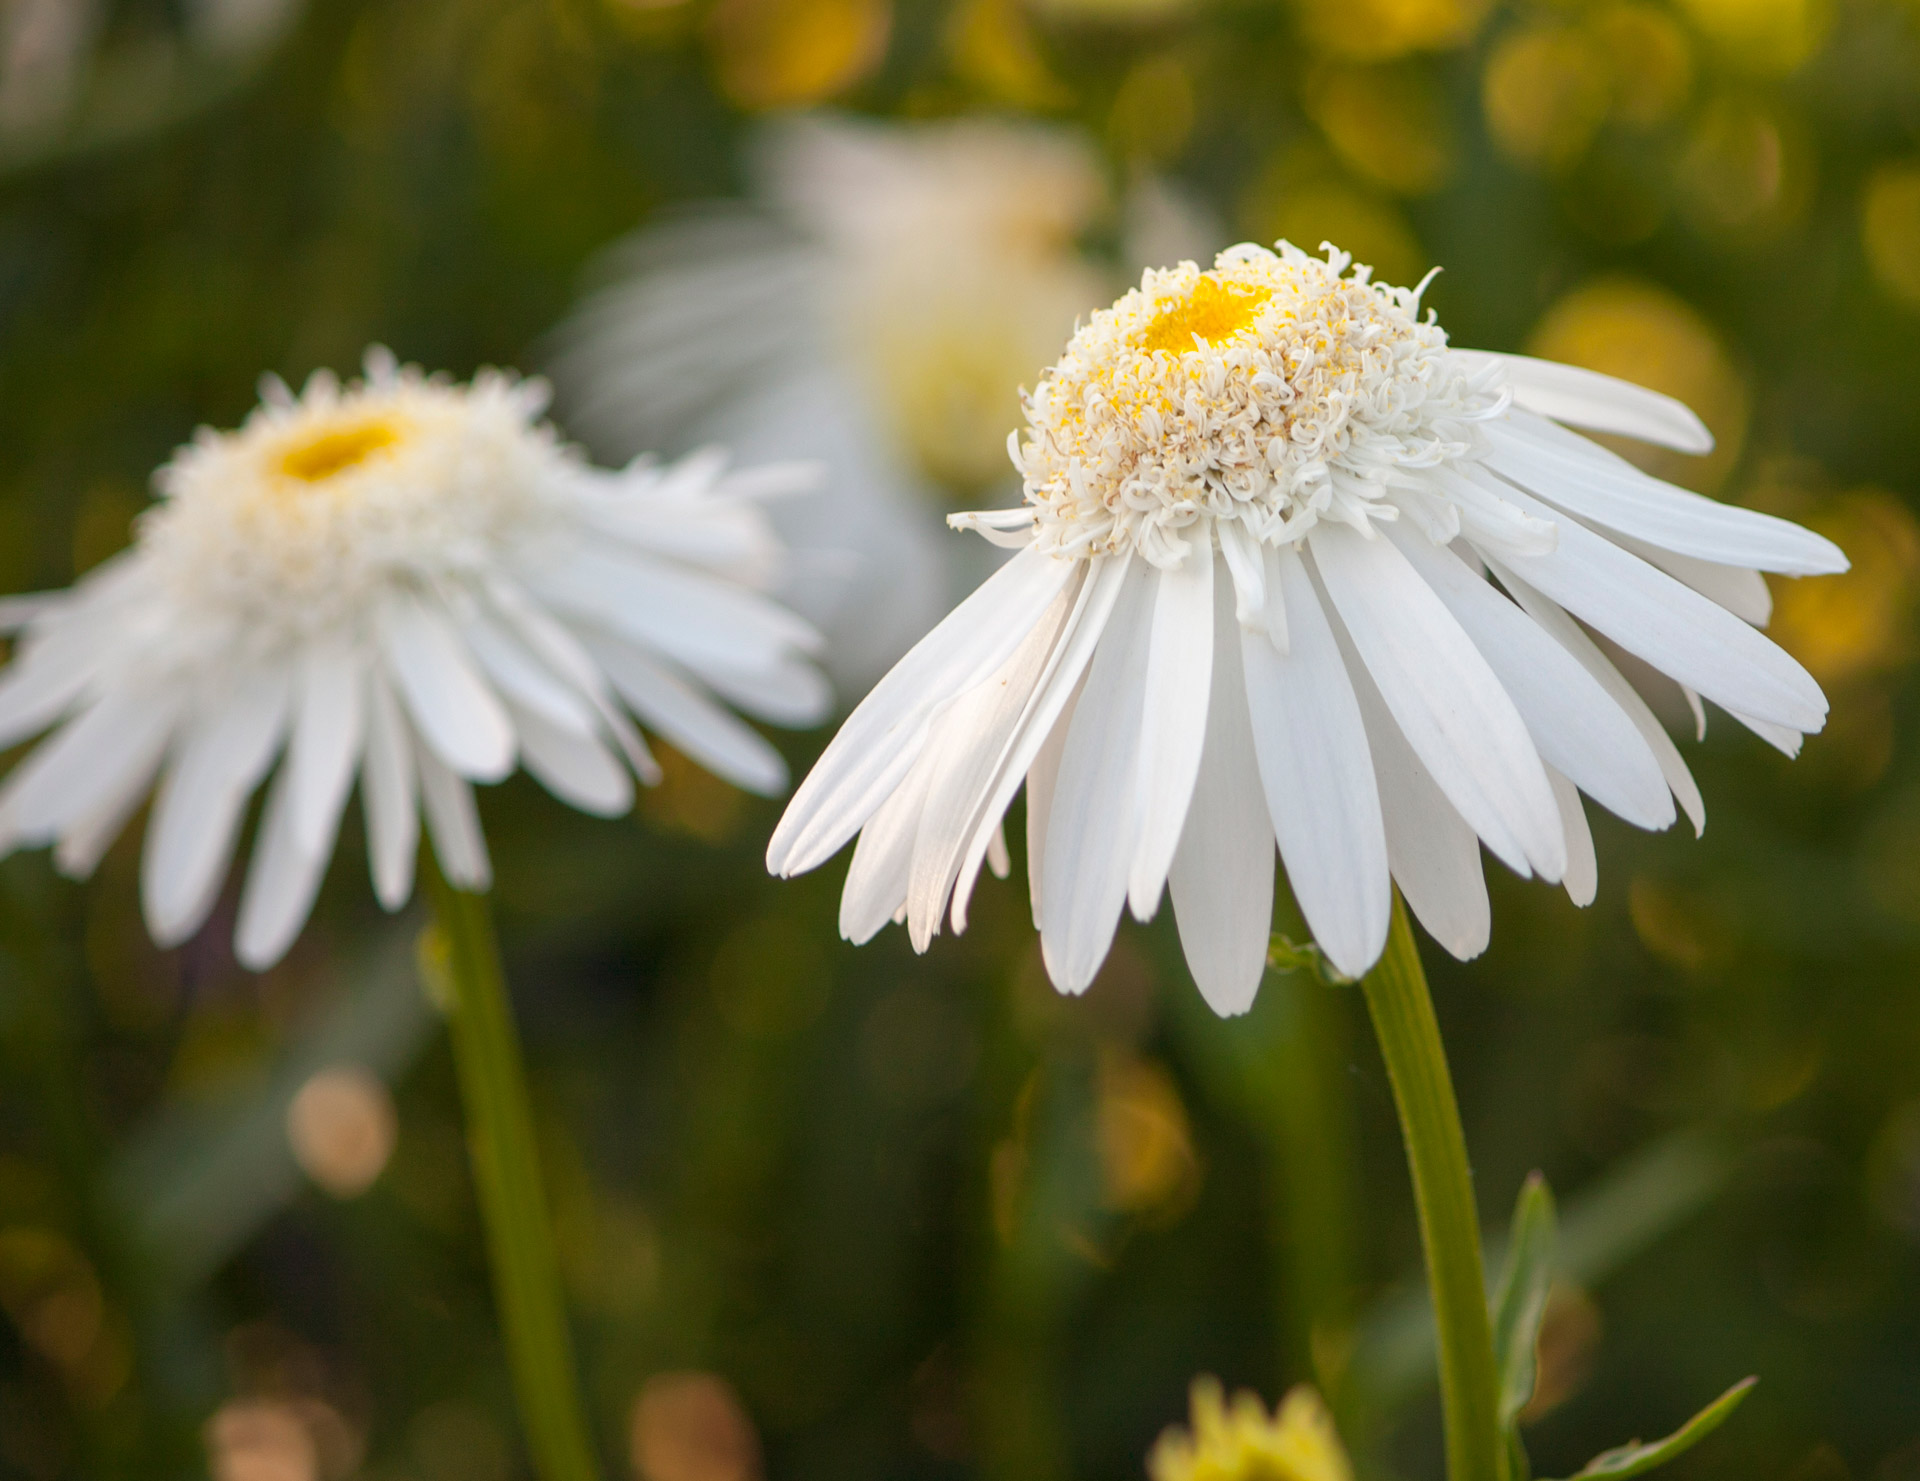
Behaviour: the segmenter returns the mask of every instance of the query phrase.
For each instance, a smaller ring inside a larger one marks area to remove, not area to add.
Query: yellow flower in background
[[[1619,441],[1612,445],[1648,471],[1706,491],[1718,486],[1737,463],[1744,444],[1748,415],[1748,391],[1713,329],[1693,306],[1657,285],[1625,278],[1604,278],[1578,286],[1555,303],[1537,324],[1526,346],[1531,355],[1596,371],[1662,392],[1694,408],[1714,435],[1716,446],[1702,456],[1684,456],[1665,449]]]
[[[1862,235],[1865,252],[1874,275],[1883,288],[1909,305],[1920,306],[1920,163],[1904,162],[1881,165],[1869,179],[1862,200]]]
[[[738,106],[757,111],[803,106],[836,97],[869,75],[884,58],[892,24],[891,0],[720,0],[709,15],[708,32],[722,89]]]
[[[1731,60],[1757,73],[1784,74],[1794,71],[1813,56],[1825,42],[1832,19],[1832,0],[1680,0],[1680,7],[1697,29]]]
[[[1174,1426],[1164,1431],[1148,1457],[1147,1468],[1151,1481],[1352,1481],[1352,1467],[1323,1401],[1315,1390],[1305,1384],[1291,1390],[1271,1417],[1256,1394],[1242,1389],[1229,1402],[1217,1378],[1200,1376],[1191,1387],[1191,1429]]]
[[[1585,151],[1606,115],[1610,82],[1606,56],[1581,29],[1557,22],[1548,22],[1514,31],[1502,38],[1487,61],[1482,87],[1483,105],[1491,135],[1503,152],[1524,165],[1550,171],[1563,169],[1575,162]]]
[[[1364,178],[1397,194],[1424,195],[1443,187],[1454,171],[1456,150],[1445,101],[1427,73],[1406,67],[1331,65],[1310,76],[1303,93],[1306,109],[1344,161]]]
[[[1915,655],[1915,617],[1920,614],[1920,523],[1899,499],[1881,489],[1860,489],[1829,504],[1807,522],[1855,553],[1853,569],[1828,582],[1783,584],[1777,593],[1772,628],[1776,639],[1826,685],[1841,686],[1910,662]]]
[[[1473,38],[1489,11],[1491,0],[1298,0],[1302,30],[1310,43],[1329,53],[1361,60],[1383,60],[1422,50],[1439,50],[1462,46]]]

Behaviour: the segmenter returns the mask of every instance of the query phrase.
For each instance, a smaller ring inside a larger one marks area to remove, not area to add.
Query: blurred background
[[[127,543],[153,467],[199,423],[236,424],[261,372],[353,371],[369,341],[462,377],[489,363],[553,375],[559,424],[607,461],[709,441],[825,459],[830,491],[779,512],[797,552],[788,595],[830,630],[846,702],[990,564],[983,542],[939,529],[946,510],[1013,501],[1004,452],[1018,397],[1083,315],[1153,264],[1246,240],[1336,241],[1395,283],[1444,266],[1428,297],[1458,344],[1531,351],[1623,375],[1687,399],[1720,437],[1711,458],[1657,460],[1661,475],[1814,525],[1846,546],[1850,575],[1776,587],[1775,634],[1829,689],[1834,720],[1792,765],[1722,718],[1687,752],[1709,800],[1706,836],[1645,836],[1598,817],[1601,895],[1589,911],[1493,869],[1494,946],[1464,968],[1427,949],[1493,1245],[1529,1168],[1560,1193],[1566,1233],[1528,1441],[1541,1474],[1567,1475],[1603,1446],[1664,1431],[1748,1371],[1761,1388],[1675,1478],[1917,1481],[1920,1454],[1920,522],[1920,4],[1862,0],[5,0],[0,5],[0,590],[60,586]],[[1354,991],[1273,975],[1249,1019],[1216,1021],[1187,981],[1168,918],[1123,931],[1088,997],[1057,1000],[1041,973],[1021,882],[983,885],[969,934],[915,959],[896,930],[856,953],[835,934],[841,862],[789,885],[764,878],[759,855],[777,813],[671,758],[631,821],[587,820],[518,778],[482,798],[591,1408],[611,1474],[654,1480],[1132,1477],[1198,1371],[1275,1397],[1302,1379],[1327,1390],[1365,1478],[1437,1479],[1442,1456],[1411,1202],[1384,1076]],[[136,828],[81,887],[34,853],[0,865],[0,1476],[288,1481],[503,1481],[526,1474],[494,1322],[446,1038],[414,964],[421,917],[380,915],[349,835],[312,924],[285,964],[257,978],[234,965],[223,916],[184,950],[156,952],[139,926]],[[798,769],[824,737],[782,737]]]

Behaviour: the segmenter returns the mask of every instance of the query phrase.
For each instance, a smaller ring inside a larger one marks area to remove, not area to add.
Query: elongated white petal
[[[243,887],[234,941],[235,958],[247,969],[261,972],[282,959],[305,923],[326,870],[332,848],[309,850],[299,836],[300,781],[291,762],[281,767],[272,784]]]
[[[1138,761],[1151,611],[1150,567],[1139,558],[1128,558],[1112,611],[1092,657],[1065,744],[1049,820],[1041,902],[1042,951],[1049,975],[1058,989],[1076,995],[1089,987],[1108,951],[1125,901],[1129,861],[1139,822]]]
[[[124,817],[150,780],[176,725],[182,704],[176,694],[119,689],[109,692],[47,739],[12,773],[0,795],[0,837],[11,843],[43,844],[83,819],[93,818],[105,809]]]
[[[376,670],[369,675],[366,749],[362,778],[362,793],[367,826],[370,870],[376,896],[387,911],[398,910],[411,894],[419,832],[414,743],[406,721],[385,677]]]
[[[556,797],[585,812],[604,817],[622,816],[632,807],[634,795],[631,774],[595,734],[582,735],[529,710],[513,707],[512,715],[518,737],[521,757],[526,769]]]
[[[1765,628],[1772,614],[1772,595],[1763,573],[1752,569],[1710,562],[1672,552],[1651,543],[1622,535],[1613,535],[1615,542],[1756,627]]]
[[[1742,714],[1737,711],[1729,711],[1733,718],[1790,759],[1796,759],[1801,751],[1803,737],[1799,731]]]
[[[706,662],[738,662],[744,654],[758,660],[772,660],[789,651],[817,653],[822,641],[812,626],[768,598],[729,582],[642,555],[581,546],[571,549],[564,561],[529,569],[524,575],[530,587],[559,611],[575,613],[602,623],[629,639],[695,668]]]
[[[1675,819],[1673,801],[1657,762],[1632,722],[1594,677],[1519,608],[1470,571],[1451,551],[1432,547],[1418,533],[1390,530],[1389,535],[1474,641],[1518,709],[1543,759],[1620,817],[1648,829],[1666,828]]]
[[[1104,557],[1094,562],[1078,592],[1046,668],[1000,759],[992,785],[977,809],[974,830],[958,874],[951,912],[955,932],[964,931],[972,885],[998,824],[1036,758],[1083,690],[1087,671],[1132,565],[1127,558]]]
[[[266,671],[244,678],[217,708],[185,732],[158,793],[142,859],[142,901],[150,933],[161,946],[174,946],[193,934],[210,911],[223,881],[243,808],[281,743],[289,709],[289,682],[283,671]]]
[[[1704,803],[1698,787],[1674,743],[1645,700],[1584,631],[1564,610],[1509,570],[1495,564],[1494,573],[1535,621],[1593,675],[1635,726],[1660,767],[1668,787],[1699,835],[1704,827]]]
[[[342,644],[316,642],[303,657],[296,681],[293,724],[287,759],[289,798],[288,842],[310,858],[325,859],[332,849],[339,818],[361,752],[366,724],[366,666],[363,658]]]
[[[1621,533],[1705,561],[1796,575],[1830,573],[1847,569],[1847,557],[1825,537],[1774,516],[1717,501],[1656,479],[1595,448],[1590,454],[1546,443],[1498,426],[1491,431],[1493,451],[1487,465],[1503,477],[1557,507]]]
[[[1035,691],[1047,674],[1057,641],[1073,604],[1064,591],[1007,662],[981,683],[964,692],[940,714],[918,766],[928,768],[930,779],[912,850],[907,900],[909,926],[915,951],[923,951],[937,932],[975,829],[983,823],[981,811],[1022,716],[1028,712]]]
[[[1565,843],[1542,763],[1516,707],[1466,633],[1394,545],[1384,540],[1365,540],[1353,531],[1320,524],[1309,538],[1316,564],[1355,647],[1405,736],[1450,801],[1494,852],[1524,876],[1529,866],[1549,880],[1559,880],[1565,868]]]
[[[1553,786],[1568,841],[1568,867],[1563,883],[1569,897],[1575,905],[1583,908],[1591,904],[1597,893],[1597,859],[1591,834],[1578,788],[1566,777],[1549,766],[1549,779]]]
[[[1714,437],[1695,413],[1682,402],[1630,382],[1579,367],[1518,355],[1455,349],[1452,354],[1476,366],[1496,361],[1514,391],[1515,403],[1531,411],[1576,426],[1624,435],[1689,453],[1704,454],[1713,450]]]
[[[1795,660],[1746,623],[1713,602],[1575,522],[1562,521],[1560,548],[1541,558],[1506,555],[1499,562],[1562,607],[1669,676],[1728,709],[1811,733],[1823,727],[1828,704],[1818,685]],[[1516,489],[1513,496],[1531,510],[1544,512],[1547,506]]]
[[[65,655],[29,652],[16,660],[0,678],[0,747],[8,747],[48,726],[79,700],[96,673],[96,665],[70,662]]]
[[[491,866],[470,783],[443,763],[430,746],[416,745],[414,758],[428,831],[435,855],[448,882],[458,889],[479,893],[492,887]]]
[[[1158,573],[1144,680],[1146,691],[1137,786],[1145,804],[1129,877],[1129,901],[1135,918],[1145,921],[1154,913],[1176,849],[1180,842],[1208,728],[1209,691],[1215,647],[1215,554],[1204,543],[1180,567]]]
[[[465,645],[446,617],[417,599],[399,596],[382,616],[380,630],[387,671],[420,737],[454,771],[476,779],[494,781],[505,777],[514,765],[513,732],[502,703],[480,675]]]
[[[1084,565],[1028,550],[1017,554],[916,645],[856,708],[796,791],[770,841],[766,863],[773,874],[790,875],[817,867],[847,842],[890,794],[916,758],[926,736],[927,720],[935,709],[1001,666],[1064,587],[1084,577]]]
[[[899,786],[862,828],[857,840],[842,895],[838,925],[843,938],[862,945],[906,907],[911,859],[927,794],[934,777],[930,748],[916,763]]]
[[[1376,960],[1385,943],[1391,905],[1386,837],[1368,742],[1348,671],[1300,556],[1290,547],[1274,552],[1280,590],[1269,597],[1285,604],[1291,651],[1282,658],[1264,632],[1244,632],[1241,647],[1253,745],[1270,822],[1294,895],[1317,941],[1341,972],[1358,977]]]
[[[484,614],[474,613],[461,626],[461,636],[500,695],[520,709],[542,716],[550,725],[589,738],[594,731],[594,716],[590,706],[577,689],[538,660],[516,637]]]
[[[746,790],[773,797],[786,790],[788,776],[784,758],[762,735],[699,692],[693,685],[630,644],[614,641],[589,643],[609,678],[641,721],[706,768]]]
[[[1410,910],[1434,940],[1458,960],[1469,960],[1485,950],[1491,935],[1491,909],[1483,871],[1479,838],[1442,792],[1393,719],[1365,667],[1342,634],[1342,644],[1369,741],[1385,824],[1387,853],[1392,875]]]
[[[697,677],[717,694],[745,713],[774,724],[791,727],[810,727],[825,719],[832,709],[832,688],[824,672],[802,659],[787,657],[761,668],[750,670],[706,664],[696,671]]]
[[[1040,895],[1046,846],[1046,828],[1071,719],[1085,675],[1083,670],[1067,695],[1057,719],[1046,731],[1025,774],[1026,808],[1027,860],[1031,914],[1035,930],[1040,926]]]
[[[1215,597],[1209,689],[1202,755],[1180,839],[1168,873],[1168,888],[1187,964],[1205,1001],[1222,1017],[1243,1013],[1251,1007],[1264,972],[1271,928],[1275,859],[1274,833],[1265,810],[1255,800],[1262,783],[1255,751],[1255,730],[1241,669],[1241,647],[1268,640],[1265,635],[1243,632],[1224,589]],[[1282,594],[1269,583],[1266,596],[1270,607],[1279,603]]]

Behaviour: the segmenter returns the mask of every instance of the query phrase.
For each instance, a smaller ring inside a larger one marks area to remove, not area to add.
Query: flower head
[[[1304,1385],[1292,1389],[1271,1417],[1255,1393],[1243,1390],[1228,1401],[1218,1381],[1208,1375],[1195,1379],[1191,1391],[1191,1430],[1170,1426],[1160,1437],[1148,1459],[1150,1481],[1352,1481],[1352,1469],[1323,1401],[1313,1389]]]
[[[283,954],[310,910],[355,773],[360,774],[376,892],[393,909],[410,895],[421,805],[438,859],[456,885],[484,888],[491,873],[469,783],[502,779],[519,760],[555,794],[588,811],[616,815],[632,803],[631,775],[655,781],[658,770],[632,716],[732,782],[769,794],[785,787],[785,768],[771,745],[713,701],[714,693],[769,721],[810,724],[825,711],[825,682],[804,658],[818,643],[809,626],[753,590],[776,573],[781,552],[752,499],[807,483],[808,469],[770,468],[730,474],[712,453],[663,468],[641,461],[616,474],[591,467],[540,422],[545,388],[491,372],[462,387],[373,353],[364,380],[345,387],[321,372],[297,398],[275,380],[239,432],[203,431],[154,477],[160,500],[142,519],[136,543],[66,592],[10,604],[25,637],[0,683],[0,745],[59,726],[0,788],[0,846],[53,843],[62,869],[87,875],[161,772],[143,860],[143,903],[155,939],[171,945],[196,931],[214,905],[249,797],[281,757],[242,898],[235,949],[248,966],[266,966]]]
[[[842,903],[842,933],[861,941],[898,917],[922,950],[946,919],[961,930],[981,862],[1005,863],[1000,820],[1024,783],[1031,896],[1049,973],[1064,991],[1081,992],[1100,968],[1124,906],[1144,921],[1169,892],[1196,983],[1220,1012],[1244,1011],[1259,984],[1269,935],[1276,845],[1301,911],[1335,967],[1359,976],[1383,949],[1394,883],[1439,943],[1462,958],[1484,949],[1491,927],[1479,845],[1519,873],[1563,882],[1578,904],[1594,897],[1596,865],[1580,792],[1643,828],[1705,819],[1699,793],[1676,747],[1599,639],[1626,651],[1790,753],[1825,721],[1826,699],[1799,664],[1760,635],[1771,603],[1761,570],[1797,575],[1845,569],[1845,555],[1813,532],[1662,483],[1574,431],[1581,426],[1700,453],[1712,439],[1687,407],[1639,387],[1563,365],[1452,348],[1415,291],[1377,285],[1337,251],[1319,262],[1282,242],[1160,272],[1083,326],[1027,399],[1028,434],[1011,445],[1026,486],[1021,507],[953,518],[1018,553],[876,686],[797,792],[768,852],[776,873],[813,868],[859,833]]]

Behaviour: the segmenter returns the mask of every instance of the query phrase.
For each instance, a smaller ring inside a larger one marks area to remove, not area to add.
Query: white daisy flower
[[[619,473],[592,468],[541,422],[545,387],[487,371],[467,387],[423,375],[370,351],[365,381],[343,387],[322,371],[297,399],[275,379],[238,433],[201,430],[154,478],[160,501],[142,518],[136,543],[63,593],[15,600],[4,615],[25,634],[0,681],[0,747],[58,725],[0,788],[0,849],[53,843],[61,870],[86,877],[160,773],[142,864],[142,904],[155,940],[175,945],[199,929],[219,893],[250,796],[280,758],[240,902],[237,957],[257,970],[283,955],[309,913],[355,773],[360,777],[375,892],[389,910],[410,896],[422,807],[436,856],[453,884],[483,890],[491,872],[469,782],[502,780],[519,761],[557,796],[589,812],[616,816],[632,804],[631,774],[653,782],[659,773],[632,716],[732,783],[776,795],[788,781],[779,753],[713,698],[780,725],[814,724],[828,707],[826,682],[805,658],[819,643],[808,625],[755,590],[776,575],[781,552],[755,500],[809,485],[814,471],[787,465],[732,472],[711,452],[663,468],[641,460]]]
[[[1000,820],[1024,780],[1032,906],[1050,976],[1063,991],[1084,991],[1106,955],[1124,905],[1146,920],[1169,888],[1190,968],[1208,1001],[1223,1014],[1249,1007],[1267,950],[1276,841],[1299,907],[1334,966],[1358,976],[1383,949],[1394,881],[1433,937],[1462,959],[1483,950],[1491,928],[1478,844],[1520,873],[1563,882],[1579,904],[1595,893],[1595,856],[1579,793],[1646,829],[1704,817],[1699,792],[1674,745],[1601,642],[1618,645],[1790,753],[1825,721],[1826,699],[1803,668],[1759,633],[1770,602],[1761,570],[1799,575],[1845,569],[1837,547],[1798,526],[1664,484],[1571,430],[1572,425],[1702,453],[1712,438],[1687,407],[1645,389],[1560,364],[1451,348],[1414,291],[1380,286],[1336,251],[1323,263],[1284,243],[1158,272],[1081,328],[1026,402],[1028,433],[1010,444],[1027,489],[1023,507],[953,520],[1020,551],[872,690],[798,790],[768,850],[776,874],[813,869],[859,833],[842,900],[841,930],[855,942],[902,918],[922,950],[948,917],[961,930],[982,859],[1005,859]]]
[[[829,636],[827,661],[842,684],[864,690],[982,576],[987,563],[948,549],[938,522],[959,496],[972,504],[1014,497],[1001,449],[1021,379],[1057,349],[1080,315],[1111,299],[1113,285],[1078,244],[1107,204],[1096,151],[1069,131],[975,119],[905,126],[806,114],[768,124],[749,153],[755,185],[750,203],[715,204],[648,227],[609,254],[601,286],[562,330],[554,371],[571,425],[611,456],[713,439],[748,455],[817,457],[830,474],[816,495],[785,502],[774,515],[796,558],[790,601]]]

